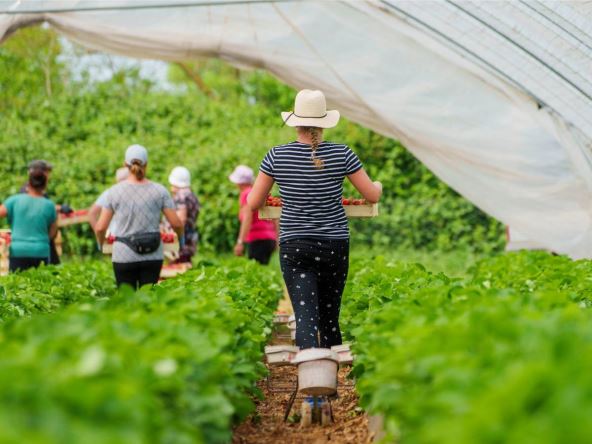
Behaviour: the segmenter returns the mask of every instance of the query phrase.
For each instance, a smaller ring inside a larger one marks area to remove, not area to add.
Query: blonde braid
[[[320,142],[319,137],[319,128],[315,127],[308,127],[308,131],[311,137],[311,148],[312,152],[311,157],[316,169],[320,169],[324,168],[324,161],[316,156],[316,152],[318,148]]]

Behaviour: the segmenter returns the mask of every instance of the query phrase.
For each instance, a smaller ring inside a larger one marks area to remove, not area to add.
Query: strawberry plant
[[[38,316],[5,324],[0,331],[0,432],[0,442],[55,443],[146,443],[224,443],[230,440],[231,425],[245,418],[253,409],[252,396],[257,395],[255,382],[263,376],[262,351],[270,333],[274,309],[281,294],[277,276],[257,264],[237,259],[198,264],[196,269],[153,288],[134,293],[124,290],[107,299],[77,303],[48,316]]]
[[[0,322],[41,312],[52,312],[74,302],[92,301],[111,296],[115,289],[111,264],[105,261],[70,263],[59,266],[49,266],[0,277]]]
[[[356,356],[354,371],[363,406],[372,412],[383,414],[389,436],[406,443],[561,443],[585,443],[592,432],[592,424],[586,419],[592,410],[592,377],[587,370],[592,363],[592,313],[589,308],[592,262],[571,260],[538,252],[526,252],[487,259],[475,265],[465,279],[451,279],[443,274],[433,274],[419,265],[395,263],[379,258],[358,268],[351,276],[342,311],[342,327],[353,342]]]

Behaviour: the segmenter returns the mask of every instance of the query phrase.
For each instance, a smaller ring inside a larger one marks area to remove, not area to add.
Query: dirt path
[[[305,443],[309,444],[334,443],[344,443],[361,444],[369,442],[367,416],[357,406],[358,397],[353,386],[353,381],[347,378],[349,368],[340,369],[339,376],[338,398],[332,402],[333,412],[335,421],[332,425],[324,427],[314,424],[307,428],[300,428],[298,414],[304,397],[299,396],[295,401],[289,421],[284,423],[283,419],[291,391],[296,382],[297,370],[294,366],[271,367],[269,384],[265,381],[260,381],[259,388],[263,391],[265,399],[256,402],[256,412],[252,415],[242,424],[235,429],[232,444],[294,444]],[[273,344],[289,343],[291,341],[275,336]]]

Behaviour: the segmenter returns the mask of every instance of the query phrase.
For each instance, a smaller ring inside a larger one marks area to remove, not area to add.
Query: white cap
[[[134,160],[140,161],[141,165],[144,166],[148,163],[148,154],[146,148],[137,144],[135,144],[128,147],[126,151],[125,158],[125,163],[130,166]]]
[[[253,171],[249,166],[242,165],[237,166],[229,177],[230,181],[236,184],[252,184],[254,181],[254,175]]]
[[[189,170],[187,168],[180,166],[176,166],[171,172],[168,179],[170,184],[176,187],[181,188],[186,188],[190,186],[191,182],[191,178]]]

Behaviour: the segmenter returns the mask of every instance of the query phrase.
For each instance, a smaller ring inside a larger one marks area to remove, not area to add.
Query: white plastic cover
[[[295,88],[322,88],[331,104],[351,119],[401,141],[438,176],[480,208],[544,247],[576,257],[592,257],[592,114],[590,108],[592,97],[592,2],[523,1],[501,2],[474,1],[318,0],[303,1],[229,0],[198,0],[20,1],[0,1],[0,29],[0,40],[21,26],[44,20],[67,37],[87,47],[129,56],[173,60],[207,56],[219,57],[238,66],[264,68]]]

